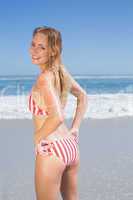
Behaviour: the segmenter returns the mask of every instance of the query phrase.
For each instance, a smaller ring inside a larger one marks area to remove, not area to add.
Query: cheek
[[[47,60],[48,59],[48,55],[44,54],[42,54],[41,57],[42,60]]]
[[[44,53],[46,54],[41,54],[40,57],[41,58],[37,61],[41,64],[48,62],[48,54]]]
[[[48,56],[48,52],[41,52],[40,55],[42,59],[44,59],[48,58],[49,54]]]

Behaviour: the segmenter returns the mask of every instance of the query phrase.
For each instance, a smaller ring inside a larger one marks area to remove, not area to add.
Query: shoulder
[[[52,71],[46,71],[42,73],[38,76],[37,80],[37,84],[40,85],[44,85],[48,84],[53,83],[54,79],[54,75],[53,75]]]

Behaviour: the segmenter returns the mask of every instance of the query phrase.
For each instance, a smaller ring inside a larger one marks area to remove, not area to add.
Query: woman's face
[[[49,54],[48,41],[47,36],[42,33],[38,33],[33,37],[30,49],[30,53],[32,61],[33,64],[42,65],[48,63],[48,52]]]

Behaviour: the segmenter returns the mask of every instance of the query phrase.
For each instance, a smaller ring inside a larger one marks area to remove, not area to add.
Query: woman
[[[81,122],[87,108],[88,99],[86,93],[72,77],[61,62],[62,41],[60,32],[54,28],[43,26],[44,27],[39,27],[34,30],[30,51],[32,63],[38,65],[41,71],[37,78],[37,79],[31,90],[31,95],[29,95],[29,108],[33,115],[33,120],[35,129],[34,140],[36,157],[35,162],[35,188],[37,200],[57,200],[60,192],[64,200],[78,200],[77,181],[78,171],[80,162],[79,157],[78,134]],[[69,131],[65,123],[65,118],[64,109],[67,102],[67,96],[70,91],[77,99],[77,105],[75,115],[70,129]]]

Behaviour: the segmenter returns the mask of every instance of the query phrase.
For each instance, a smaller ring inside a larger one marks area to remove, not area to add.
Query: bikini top
[[[29,104],[28,104],[30,112],[35,115],[45,116],[48,115],[48,112],[40,108],[35,102],[32,96],[32,92],[29,96]]]

